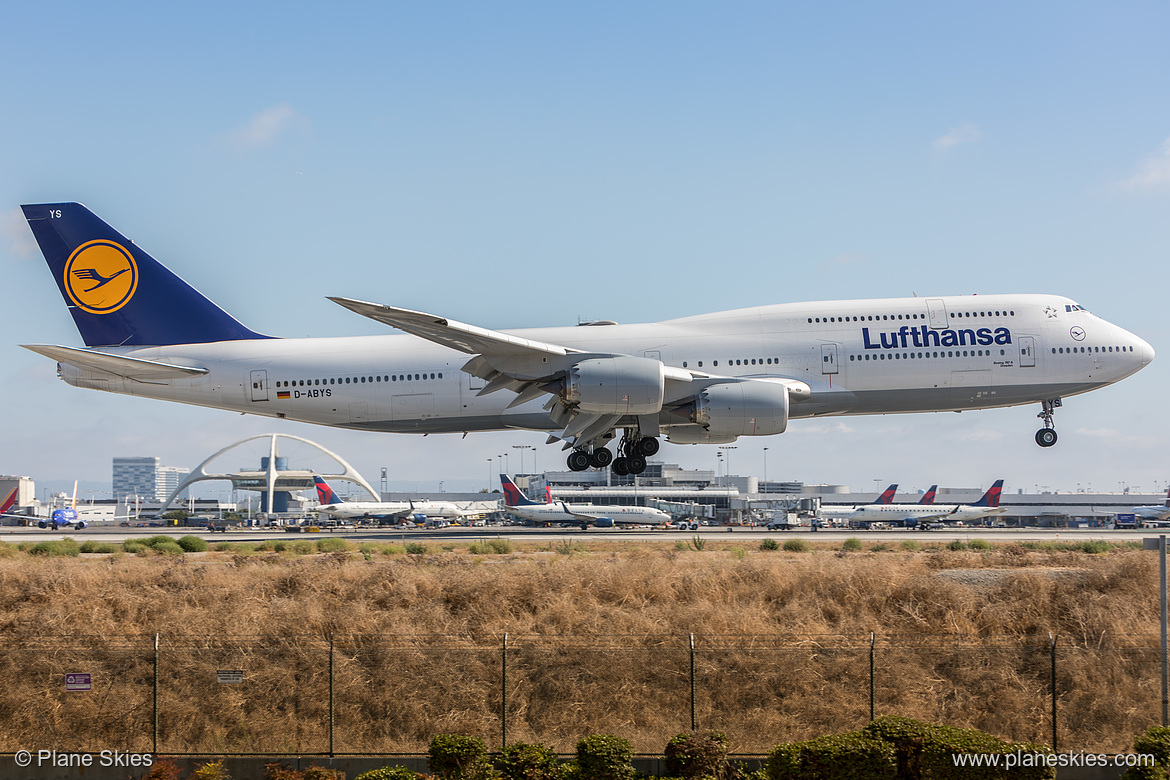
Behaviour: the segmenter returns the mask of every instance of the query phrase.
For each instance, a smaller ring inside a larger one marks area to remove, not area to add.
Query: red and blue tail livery
[[[931,486],[924,494],[918,504],[925,505],[934,505],[938,484]]]
[[[539,503],[528,498],[507,474],[501,474],[500,479],[505,495],[506,505],[511,507],[522,506],[532,506],[539,505]]]
[[[993,484],[980,499],[972,505],[978,507],[999,508],[1000,501],[1004,480],[1001,479],[994,482]]]
[[[85,343],[90,347],[119,346],[158,346],[268,338],[251,331],[81,204],[73,203],[22,205],[22,209]]]
[[[895,496],[898,485],[896,483],[888,486],[886,490],[877,498],[872,502],[875,504],[887,505],[892,504]]]
[[[317,491],[319,503],[326,506],[331,505],[340,504],[344,502],[321,477],[315,476],[313,480]]]

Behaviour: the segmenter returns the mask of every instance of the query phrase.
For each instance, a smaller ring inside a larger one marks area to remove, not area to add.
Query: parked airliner
[[[861,507],[871,505],[887,505],[892,504],[898,485],[895,483],[890,485],[868,505],[838,505],[822,507],[818,512],[818,517],[824,520],[843,520],[849,518]]]
[[[936,520],[948,523],[967,522],[989,516],[1003,514],[1006,510],[1000,507],[1003,479],[994,482],[979,500],[970,505],[916,504],[863,505],[852,513],[839,519],[861,523],[883,522],[902,525],[914,525],[925,520]]]
[[[23,210],[87,347],[23,345],[58,362],[58,376],[76,386],[331,426],[371,431],[429,433],[524,429],[550,432],[549,442],[563,441],[571,470],[611,467],[616,474],[641,473],[664,437],[673,444],[730,443],[739,437],[781,434],[792,419],[826,416],[969,410],[1037,403],[1044,425],[1035,438],[1044,448],[1057,443],[1052,415],[1063,399],[1115,383],[1148,365],[1155,353],[1147,342],[1064,297],[1045,294],[1005,294],[776,304],[643,324],[592,323],[584,326],[494,331],[431,314],[343,297],[330,300],[407,334],[340,338],[271,338],[248,329],[79,203],[24,205]],[[605,445],[617,438],[616,453]]]
[[[1140,506],[1132,508],[1130,512],[1145,520],[1154,521],[1160,521],[1170,519],[1170,488],[1167,492],[1167,497],[1163,505]]]
[[[577,523],[584,529],[591,525],[599,527],[612,527],[616,524],[639,524],[662,525],[670,522],[672,516],[656,508],[630,505],[569,504],[563,501],[543,504],[530,500],[507,475],[501,474],[500,478],[505,495],[505,511],[520,518],[539,523]]]
[[[384,519],[400,519],[411,515],[414,510],[409,502],[347,502],[337,495],[323,478],[315,476],[313,480],[318,495],[319,505],[312,511],[341,519],[375,518]]]

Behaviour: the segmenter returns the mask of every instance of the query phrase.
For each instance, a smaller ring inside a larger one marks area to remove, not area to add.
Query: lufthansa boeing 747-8
[[[76,386],[350,429],[406,433],[465,432],[512,429],[545,430],[565,445],[571,470],[611,467],[616,474],[640,473],[659,448],[659,436],[679,444],[730,443],[741,437],[784,433],[790,420],[819,416],[954,411],[1037,404],[1045,426],[1035,434],[1040,447],[1056,444],[1053,413],[1063,399],[1115,383],[1146,366],[1155,354],[1147,342],[1064,297],[1042,293],[785,303],[641,324],[596,323],[585,326],[496,331],[413,310],[335,296],[331,301],[407,334],[310,339],[268,337],[244,326],[79,203],[24,205],[23,210],[86,346],[24,345],[58,363],[59,377]]]

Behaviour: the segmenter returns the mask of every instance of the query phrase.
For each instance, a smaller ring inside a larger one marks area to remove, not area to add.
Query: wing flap
[[[59,362],[83,369],[101,371],[128,379],[145,381],[191,377],[207,374],[208,368],[186,366],[119,355],[86,349],[55,345],[20,345],[25,348]]]

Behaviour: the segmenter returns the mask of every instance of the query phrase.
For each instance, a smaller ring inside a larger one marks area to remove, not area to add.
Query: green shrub
[[[921,544],[915,540],[903,540],[900,546],[904,551],[913,552],[917,551],[921,549]]]
[[[787,539],[783,544],[783,549],[787,552],[800,553],[807,552],[811,549],[811,545],[803,539],[797,538]]]
[[[686,541],[682,540],[677,540],[675,543],[675,550],[685,552],[691,549],[689,545]]]
[[[968,543],[968,547],[973,550],[986,551],[991,549],[991,544],[986,540],[981,538],[977,538],[972,540]]]
[[[353,780],[417,780],[423,776],[414,772],[403,766],[393,766],[391,767],[384,767],[366,772],[358,776]]]
[[[766,538],[761,541],[759,548],[762,551],[775,551],[780,549],[780,544],[776,539],[770,538]]]
[[[1164,779],[1170,776],[1170,727],[1152,727],[1136,737],[1133,744],[1135,753],[1140,754],[1152,755],[1156,765],[1152,767],[1138,767],[1130,768],[1124,776],[1124,780],[1145,780]]]
[[[75,539],[69,538],[52,541],[43,541],[35,544],[28,548],[27,553],[34,555],[39,555],[49,557],[78,557],[81,551],[80,547]]]
[[[633,753],[631,743],[627,740],[613,735],[597,734],[582,738],[576,745],[577,758],[576,763],[581,776],[590,780],[627,780],[634,777],[635,771],[632,762]]]
[[[918,777],[918,775],[899,775],[893,745],[860,732],[842,734],[825,736],[802,742],[781,744],[770,750],[765,766],[769,780],[819,780],[831,778],[849,778],[853,780],[893,780],[899,777]]]
[[[560,763],[555,752],[543,745],[517,742],[504,748],[494,759],[494,766],[505,780],[557,780],[560,776]]]
[[[19,552],[18,548],[8,543],[0,542],[0,558],[7,558],[15,556]]]
[[[87,540],[81,544],[79,549],[81,553],[90,553],[111,554],[117,552],[121,549],[118,545],[110,543],[103,543],[92,540]]]
[[[1009,743],[978,730],[925,723],[904,717],[882,716],[871,722],[862,732],[891,746],[895,753],[899,777],[926,777],[944,780],[980,780],[984,778],[999,778],[1015,780],[1041,780],[1055,778],[1055,768],[1022,766],[1013,768],[965,767],[955,766],[954,756],[960,754],[1048,753],[1051,748],[1034,744]]]
[[[184,554],[184,549],[175,541],[168,539],[167,540],[157,543],[152,546],[154,551],[159,554],[168,555],[180,555]]]
[[[430,771],[447,780],[478,780],[491,777],[491,769],[488,759],[488,748],[479,737],[445,734],[433,736],[428,752],[428,763]]]
[[[965,541],[956,539],[947,544],[946,548],[951,551],[963,551],[968,549],[968,545]]]
[[[140,542],[133,540],[127,540],[122,543],[122,549],[125,553],[132,554],[136,554],[142,552],[146,547]]]
[[[706,735],[690,734],[679,734],[672,738],[666,746],[664,753],[664,765],[669,774],[682,778],[726,777],[730,769],[727,758],[729,752],[726,735],[720,732],[712,732]]]
[[[1105,540],[1083,540],[1079,545],[1082,552],[1093,554],[1107,553],[1114,545]]]
[[[295,555],[308,555],[316,553],[316,545],[314,542],[306,540],[299,540],[292,543],[291,550]]]
[[[405,545],[405,550],[407,554],[414,555],[425,555],[428,550],[427,546],[424,544],[416,542],[410,542]]]
[[[890,550],[889,545],[883,542],[879,542],[871,545],[869,550],[872,552],[883,552]]]
[[[333,537],[320,538],[317,542],[317,547],[318,551],[324,553],[345,551],[349,549],[350,545],[345,539]]]
[[[204,552],[208,550],[209,546],[206,540],[201,537],[192,535],[186,535],[176,540],[179,546],[186,552]]]
[[[506,539],[499,538],[474,542],[469,545],[469,552],[476,555],[505,554],[511,553],[514,549],[512,543]]]
[[[849,552],[855,552],[860,551],[864,548],[861,540],[855,537],[845,539],[842,545],[842,551]]]

